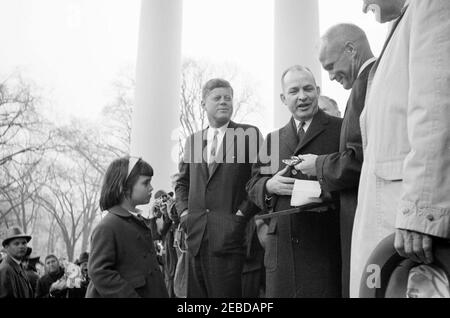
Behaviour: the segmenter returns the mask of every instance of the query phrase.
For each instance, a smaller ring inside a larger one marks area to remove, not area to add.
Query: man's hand
[[[277,173],[270,179],[267,181],[266,185],[266,189],[269,194],[286,195],[292,195],[293,188],[294,186],[295,178],[283,177],[282,175],[287,172],[290,167],[286,165],[286,167]]]
[[[304,174],[308,175],[309,176],[317,176],[316,165],[316,160],[318,156],[313,154],[306,154],[308,155],[303,155],[299,156],[303,161],[296,165],[295,169],[299,170]]]
[[[153,202],[150,208],[150,212],[151,218],[160,218],[162,215],[160,208],[160,206],[155,202]]]
[[[261,246],[262,246],[264,250],[266,248],[267,238],[268,225],[263,222],[265,221],[259,220],[255,220],[257,232],[257,236]]]
[[[428,235],[422,233],[406,230],[400,229],[396,230],[394,246],[400,256],[411,259],[413,262],[429,264],[433,262],[432,245],[432,237]]]
[[[61,279],[55,282],[51,285],[50,290],[51,292],[55,290],[61,290],[65,288],[66,288],[66,281],[65,279]]]

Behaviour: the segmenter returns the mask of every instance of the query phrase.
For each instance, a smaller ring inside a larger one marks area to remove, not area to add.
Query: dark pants
[[[245,255],[237,254],[230,254],[218,256],[212,254],[209,250],[206,235],[202,243],[199,252],[196,256],[189,256],[189,266],[187,284],[187,298],[239,298],[242,296],[241,283],[241,277]]]
[[[242,298],[265,298],[265,269],[263,266],[262,268],[247,272],[242,274]]]

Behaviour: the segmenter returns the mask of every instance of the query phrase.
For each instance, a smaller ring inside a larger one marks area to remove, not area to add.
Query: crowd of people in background
[[[2,242],[4,250],[0,267],[0,297],[37,298],[116,297],[232,298],[285,297],[359,297],[361,279],[367,270],[369,255],[386,236],[395,235],[394,247],[399,255],[418,264],[427,265],[434,263],[433,245],[450,239],[450,146],[450,58],[450,2],[446,0],[364,0],[363,12],[374,11],[379,22],[392,22],[381,56],[374,57],[364,30],[353,24],[342,23],[331,27],[322,36],[318,59],[330,78],[351,92],[342,118],[335,101],[322,95],[314,75],[306,65],[291,65],[281,75],[281,101],[291,114],[290,121],[264,138],[257,127],[232,121],[234,92],[230,82],[219,78],[209,79],[202,88],[201,105],[208,120],[208,127],[189,136],[186,141],[178,173],[172,177],[172,189],[156,191],[148,219],[137,206],[149,204],[153,189],[151,182],[154,174],[152,166],[142,158],[130,156],[114,160],[106,171],[101,189],[100,208],[107,213],[92,232],[90,254],[83,253],[76,263],[80,273],[78,284],[68,280],[76,268],[49,254],[44,260],[45,274],[41,276],[35,271],[40,258],[30,256],[32,251],[27,245],[31,238],[17,227],[10,228]],[[316,180],[320,186],[322,203],[320,210],[306,209],[299,213],[281,214],[291,209],[294,185]],[[439,270],[435,268],[422,278],[432,277]]]
[[[38,256],[32,254],[32,248],[27,246],[28,242],[31,240],[31,236],[25,234],[19,227],[15,226],[9,229],[2,241],[2,250],[0,254],[0,298],[84,298],[85,296],[87,287],[90,281],[87,268],[89,257],[89,253],[83,252],[74,264],[69,263],[52,254],[46,256],[43,264]],[[73,276],[77,276],[78,280],[78,284],[72,285],[67,281]],[[67,268],[62,264],[68,264]]]

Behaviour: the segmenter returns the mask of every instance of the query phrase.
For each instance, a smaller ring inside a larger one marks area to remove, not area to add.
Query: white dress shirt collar
[[[306,121],[305,122],[303,128],[305,132],[306,133],[311,123],[313,118],[310,119]],[[294,119],[296,126],[296,132],[298,132],[299,126],[301,122],[301,121],[298,120],[294,118]]]
[[[225,134],[227,127],[228,129],[229,123],[228,121],[227,123],[220,127],[216,128],[210,127],[209,125],[207,133],[207,138],[208,140],[212,140],[214,138],[214,134],[217,129],[218,131],[219,136],[223,136]]]
[[[20,266],[21,265],[21,261],[15,258],[10,255],[9,256],[10,258]]]
[[[364,70],[368,67],[368,65],[375,61],[376,61],[376,57],[373,57],[369,59],[360,67],[357,77],[359,77]]]

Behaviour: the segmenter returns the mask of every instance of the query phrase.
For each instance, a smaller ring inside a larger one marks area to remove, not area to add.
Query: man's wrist
[[[265,196],[270,196],[274,193],[271,192],[269,182],[270,184],[271,179],[268,179],[265,184]]]
[[[186,209],[180,214],[180,218],[183,217],[188,214],[188,209]]]

